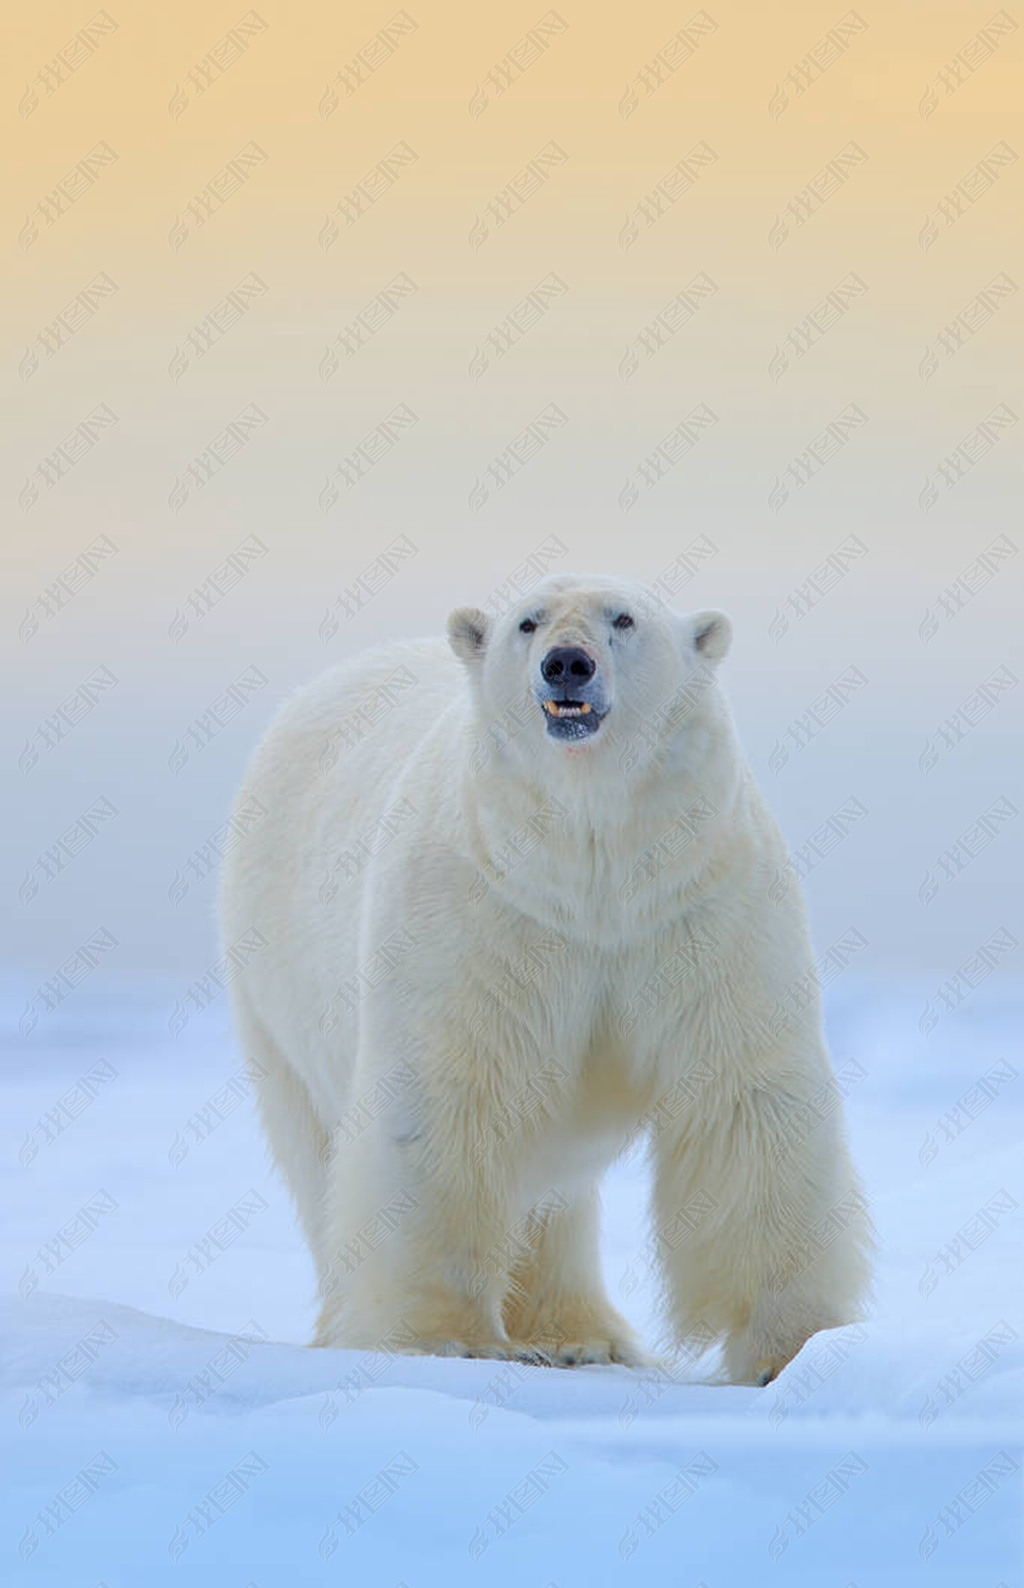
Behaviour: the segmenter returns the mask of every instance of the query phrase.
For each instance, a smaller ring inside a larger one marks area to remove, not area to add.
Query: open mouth
[[[588,737],[598,729],[607,711],[598,709],[590,702],[568,698],[559,700],[544,699],[540,702],[545,712],[547,730],[550,735],[559,739],[580,740]]]

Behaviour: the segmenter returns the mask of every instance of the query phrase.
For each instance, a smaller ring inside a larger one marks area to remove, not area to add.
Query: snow
[[[167,1026],[179,989],[83,987],[22,1039],[14,988],[5,1054],[0,1392],[3,1399],[3,1581],[68,1588],[146,1588],[167,1583],[267,1588],[334,1582],[366,1588],[429,1588],[466,1583],[567,1588],[638,1583],[678,1588],[752,1588],[776,1580],[817,1588],[1022,1587],[1024,1424],[1024,1084],[1020,995],[993,982],[927,1030],[933,990],[844,981],[829,988],[828,1021],[835,1064],[850,1077],[847,1111],[881,1237],[876,1302],[865,1325],[816,1337],[775,1386],[763,1391],[715,1384],[713,1359],[658,1376],[594,1366],[570,1370],[307,1349],[317,1297],[286,1193],[269,1166],[221,999],[173,1038]],[[618,1165],[606,1181],[604,1258],[610,1293],[653,1343],[660,1334],[655,1293],[644,1259],[646,1168],[639,1153]],[[207,1267],[188,1254],[214,1229]]]

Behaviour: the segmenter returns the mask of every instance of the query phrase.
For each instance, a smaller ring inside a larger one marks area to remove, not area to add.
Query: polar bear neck
[[[741,808],[761,799],[740,751],[728,710],[722,701],[712,719],[687,724],[687,743],[665,742],[644,766],[623,770],[620,756],[546,758],[529,770],[500,748],[481,769],[465,778],[459,794],[460,828],[468,856],[493,894],[544,924],[577,930],[582,938],[617,937],[622,911],[628,912],[634,930],[664,922],[666,910],[683,912],[721,887],[734,866],[747,861],[739,835],[751,830]]]

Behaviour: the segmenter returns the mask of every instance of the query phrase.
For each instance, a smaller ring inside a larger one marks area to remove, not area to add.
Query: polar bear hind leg
[[[599,1250],[600,1199],[596,1186],[573,1196],[566,1208],[547,1213],[534,1236],[530,1254],[512,1273],[503,1317],[510,1338],[556,1366],[617,1363],[632,1367],[654,1366],[654,1358],[645,1353],[630,1326],[609,1302],[602,1280]]]
[[[324,1254],[323,1205],[331,1136],[316,1112],[309,1090],[247,1003],[244,993],[239,992],[235,1000],[237,1026],[255,1092],[259,1114],[276,1165],[280,1168],[290,1190],[303,1231],[322,1281],[327,1268]]]

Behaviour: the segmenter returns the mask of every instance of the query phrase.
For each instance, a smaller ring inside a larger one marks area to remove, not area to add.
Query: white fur
[[[782,839],[743,759],[716,671],[731,631],[723,614],[675,615],[642,586],[597,577],[547,579],[497,622],[470,608],[451,615],[449,639],[382,645],[325,674],[284,706],[253,759],[240,799],[258,798],[268,811],[229,858],[222,899],[225,944],[255,927],[269,940],[235,984],[240,1037],[261,1071],[258,1098],[272,1149],[289,1182],[321,1276],[317,1344],[576,1361],[648,1361],[603,1290],[598,1253],[598,1186],[602,1172],[639,1130],[649,1130],[655,1182],[653,1252],[676,1345],[722,1339],[730,1379],[761,1383],[779,1372],[813,1332],[855,1320],[867,1285],[870,1226],[835,1104],[802,901],[794,879],[777,904],[768,890],[788,863]],[[597,661],[612,707],[592,739],[572,745],[552,739],[534,695],[541,658],[552,644],[581,644]],[[541,610],[537,632],[521,634],[520,620]],[[624,633],[611,620],[624,610],[636,619]]]

